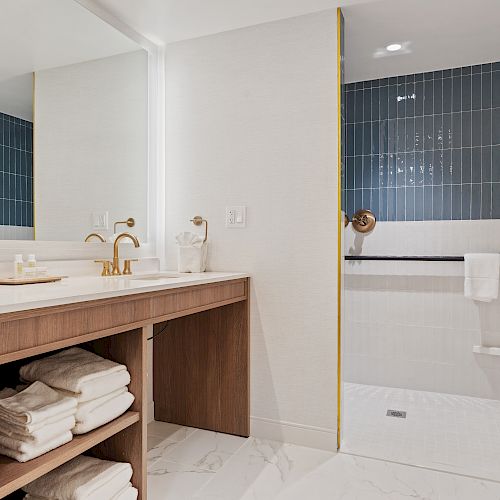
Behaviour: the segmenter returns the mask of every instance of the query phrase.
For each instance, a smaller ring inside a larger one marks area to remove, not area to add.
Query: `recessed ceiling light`
[[[398,43],[393,43],[395,44],[390,44],[386,46],[386,50],[390,52],[392,52],[399,51],[402,47],[402,45]]]

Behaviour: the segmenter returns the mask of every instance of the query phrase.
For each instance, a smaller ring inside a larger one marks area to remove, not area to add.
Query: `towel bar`
[[[346,261],[410,261],[437,262],[463,262],[465,257],[461,256],[378,256],[356,255],[346,255],[345,258]]]

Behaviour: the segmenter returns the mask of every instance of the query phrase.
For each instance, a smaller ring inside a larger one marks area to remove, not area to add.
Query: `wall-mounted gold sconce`
[[[352,219],[352,225],[354,230],[360,233],[366,233],[371,232],[375,228],[376,222],[376,218],[374,214],[370,210],[366,209],[359,209],[354,215]]]
[[[205,233],[204,242],[206,242],[208,237],[208,221],[204,219],[200,216],[195,216],[194,218],[190,220],[195,226],[199,226],[205,223]]]

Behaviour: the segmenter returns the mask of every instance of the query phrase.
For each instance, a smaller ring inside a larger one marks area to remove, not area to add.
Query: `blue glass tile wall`
[[[370,208],[381,221],[500,219],[500,62],[487,64],[346,84],[346,177],[345,182],[346,212],[350,217],[358,208]]]
[[[0,225],[23,226],[33,227],[33,123],[6,114],[0,113]]]

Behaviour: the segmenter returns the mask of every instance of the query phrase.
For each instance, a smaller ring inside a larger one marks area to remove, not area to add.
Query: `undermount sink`
[[[122,278],[126,278],[131,280],[144,281],[155,281],[165,279],[171,279],[180,278],[180,276],[175,274],[169,273],[154,273],[156,274],[134,275],[121,276]]]

